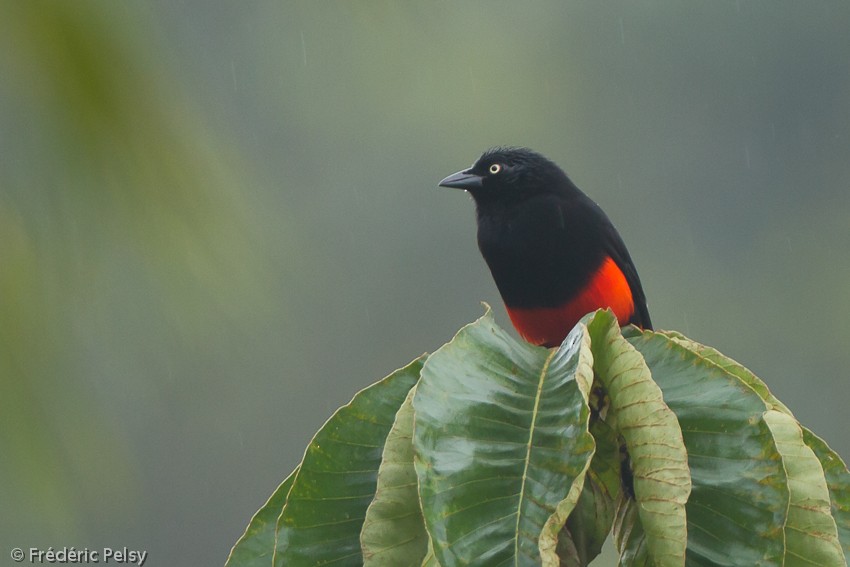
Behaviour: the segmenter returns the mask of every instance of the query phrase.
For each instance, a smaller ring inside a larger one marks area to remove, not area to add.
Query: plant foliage
[[[716,351],[676,333],[620,329],[610,311],[597,311],[578,324],[558,349],[546,349],[517,341],[496,325],[489,311],[481,319],[462,328],[452,341],[367,388],[332,416],[309,444],[303,460],[254,517],[228,557],[227,567],[337,565],[454,567],[467,565],[573,567],[586,566],[598,555],[605,539],[612,533],[624,566],[769,565],[846,566],[850,553],[850,474],[844,462],[820,439],[803,427],[752,372]]]

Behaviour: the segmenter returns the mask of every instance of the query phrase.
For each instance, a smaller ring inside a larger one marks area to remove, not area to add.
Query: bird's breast
[[[552,206],[535,210],[530,214],[521,210],[514,214],[487,215],[479,218],[478,240],[479,248],[489,267],[505,304],[522,307],[540,307],[558,304],[565,297],[581,288],[598,269],[605,257],[598,239],[582,230],[580,220],[571,219],[569,210]]]

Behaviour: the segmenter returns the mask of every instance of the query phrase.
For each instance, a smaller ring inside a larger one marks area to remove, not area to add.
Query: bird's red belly
[[[551,347],[560,345],[568,333],[585,314],[600,308],[611,308],[621,325],[626,324],[634,313],[634,304],[630,288],[623,273],[611,258],[607,258],[582,290],[575,296],[568,299],[560,306],[536,308],[512,308],[506,305],[508,314],[514,326],[524,339],[534,344]]]

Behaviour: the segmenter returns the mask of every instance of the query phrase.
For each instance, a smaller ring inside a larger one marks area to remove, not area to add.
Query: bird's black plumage
[[[551,318],[553,309],[560,309],[577,300],[575,307],[613,307],[628,303],[622,294],[630,292],[630,313],[617,313],[622,323],[629,322],[644,328],[652,327],[641,282],[625,244],[607,216],[597,204],[575,186],[563,170],[547,158],[527,148],[499,147],[487,151],[469,168],[444,179],[440,185],[468,190],[475,202],[478,227],[478,243],[508,310],[520,332],[528,338],[529,332],[520,326],[536,326],[533,319],[517,325],[516,313],[542,313]],[[576,321],[564,321],[564,336]],[[612,297],[612,305],[591,305],[606,302]],[[545,345],[558,339],[554,337],[545,339]],[[608,265],[611,260],[622,275]],[[629,287],[618,285],[624,278]]]

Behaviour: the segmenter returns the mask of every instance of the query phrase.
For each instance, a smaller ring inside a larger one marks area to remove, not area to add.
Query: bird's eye
[[[502,165],[497,163],[495,163],[491,165],[490,164],[489,171],[491,174],[498,174],[502,169]]]

